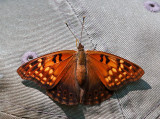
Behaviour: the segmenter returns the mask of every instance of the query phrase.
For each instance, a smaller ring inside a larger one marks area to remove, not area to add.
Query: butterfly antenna
[[[81,32],[81,36],[80,41],[82,38],[82,33],[84,28],[84,24],[85,16],[83,16],[83,20]]]
[[[77,45],[77,41],[79,45],[79,40],[72,31],[67,23],[65,23],[68,28],[76,40],[76,47],[78,47]]]

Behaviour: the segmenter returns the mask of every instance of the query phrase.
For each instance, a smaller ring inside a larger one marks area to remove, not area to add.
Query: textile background
[[[8,118],[7,119],[33,118],[54,119],[58,118],[65,119],[115,119],[156,119],[160,118],[160,72],[159,74],[160,64],[160,13],[153,13],[144,8],[144,0],[136,0],[132,1],[126,0],[76,0],[0,0],[0,78],[0,119]],[[30,51],[36,52],[39,56],[59,50],[67,50],[72,49],[76,50],[76,40],[66,26],[64,22],[67,22],[72,30],[78,38],[80,38],[81,26],[83,16],[86,16],[82,42],[86,49],[92,50],[96,45],[96,49],[114,54],[129,60],[141,66],[145,72],[144,76],[138,81],[128,85],[116,92],[114,94],[109,100],[104,101],[101,105],[91,106],[85,106],[81,105],[68,107],[57,103],[53,101],[46,95],[44,90],[34,83],[29,81],[25,81],[19,77],[16,71],[21,64],[21,58],[24,53]],[[160,4],[160,0],[156,1]]]

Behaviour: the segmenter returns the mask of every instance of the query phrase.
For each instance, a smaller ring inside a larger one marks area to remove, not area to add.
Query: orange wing
[[[98,77],[106,87],[110,90],[116,90],[129,83],[137,80],[141,78],[144,73],[143,69],[137,65],[127,60],[120,57],[116,56],[112,54],[107,53],[99,51],[86,51],[86,56],[87,62],[93,63],[92,64],[92,68],[93,66],[95,71],[96,69],[96,72],[95,72]],[[86,67],[89,68],[89,66]]]
[[[76,67],[77,63],[76,61],[76,57],[74,57],[68,64],[62,72],[60,76],[61,76],[61,80],[59,82],[54,88],[47,90],[47,95],[48,95],[53,99],[56,101],[57,101],[62,104],[70,105],[74,105],[79,104],[80,98],[80,88],[76,79]]]
[[[77,51],[71,50],[67,50],[63,51],[60,51],[48,54],[32,60],[24,64],[20,67],[19,67],[17,71],[19,75],[20,75],[22,79],[31,80],[35,81],[36,82],[47,89],[50,89],[56,86],[56,85],[61,79],[63,75],[62,73],[65,68],[66,68],[68,63],[72,60],[72,61],[75,60],[76,52]]]
[[[101,81],[100,77],[99,76],[99,72],[100,72],[96,67],[94,63],[93,64],[92,60],[88,59],[88,56],[87,59],[86,66],[87,70],[87,74],[86,81],[83,88],[84,92],[83,95],[81,104],[82,103],[86,105],[90,105],[99,104],[103,101],[110,98],[113,94],[113,91],[108,90],[105,86]]]

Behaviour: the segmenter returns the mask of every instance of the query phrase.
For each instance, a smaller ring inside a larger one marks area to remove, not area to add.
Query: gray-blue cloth
[[[160,67],[160,12],[155,13],[147,10],[144,6],[144,0],[100,0],[50,0],[1,0],[0,3],[0,112],[0,119],[38,118],[49,119],[67,119],[65,118],[74,119],[156,119],[160,118],[160,75],[159,71]],[[16,71],[21,64],[21,58],[25,52],[31,51],[36,53],[39,56],[59,50],[76,50],[76,40],[64,23],[67,22],[69,26],[76,36],[80,39],[81,25],[83,16],[86,16],[82,42],[86,49],[92,50],[96,45],[96,49],[114,54],[129,60],[137,64],[143,68],[145,72],[144,76],[138,81],[128,85],[115,92],[113,96],[99,105],[91,106],[85,106],[81,105],[75,106],[67,106],[59,104],[53,101],[46,95],[44,90],[34,83],[29,81],[25,81],[19,77]],[[160,4],[160,0],[156,1]]]

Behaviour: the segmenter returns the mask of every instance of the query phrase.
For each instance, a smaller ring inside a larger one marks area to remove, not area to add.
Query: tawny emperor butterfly
[[[99,51],[85,51],[83,46],[80,42],[78,48],[77,46],[78,51],[70,50],[59,51],[39,57],[28,62],[19,67],[17,71],[21,78],[28,80],[32,80],[36,82],[46,89],[47,95],[54,100],[62,104],[71,105],[82,104],[89,105],[98,104],[107,99],[111,97],[114,91],[129,83],[137,80],[141,78],[144,73],[143,69],[137,65],[127,60],[112,54],[107,53]],[[83,21],[84,24],[84,18]],[[82,28],[83,30],[83,25]]]

